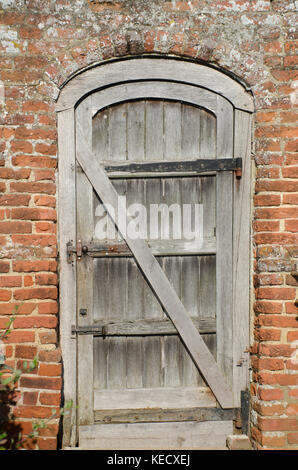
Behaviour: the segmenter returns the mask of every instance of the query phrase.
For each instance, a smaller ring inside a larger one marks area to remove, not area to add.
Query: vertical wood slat
[[[233,274],[233,230],[233,172],[218,172],[216,178],[216,198],[217,202],[216,211],[216,238],[217,242],[216,255],[216,304],[217,326],[217,364],[219,365],[230,385],[232,385],[233,365]],[[218,95],[217,130],[217,158],[230,158],[233,154],[233,107],[223,98]]]
[[[139,101],[137,102],[127,103],[126,108],[127,106],[127,160],[133,160],[140,161],[144,160],[145,154],[145,105],[144,101]]]
[[[201,139],[200,132],[201,111],[197,108],[188,105],[182,104],[181,107],[181,154],[180,158],[184,160],[195,158],[198,158],[199,153],[200,139]]]
[[[119,105],[109,108],[109,158],[111,161],[115,160],[119,161],[126,160],[127,154],[127,117],[126,104],[122,105]]]
[[[88,335],[78,335],[78,393],[79,407],[78,411],[80,424],[91,424],[93,421],[93,389],[94,385],[93,380],[93,337]],[[89,239],[94,229],[93,189],[84,172],[77,168],[76,180],[77,198],[76,196],[77,214],[77,239],[83,241]],[[77,280],[79,288],[77,295],[78,308],[77,317],[77,322],[78,326],[83,326],[93,324],[93,260],[89,257],[83,257],[77,264]],[[85,138],[92,143],[92,125],[90,109],[91,103],[91,98],[89,97],[80,104],[76,111],[76,123],[83,129]],[[83,150],[82,142],[77,138],[77,151]],[[83,316],[78,313],[81,308],[87,309],[87,314]]]
[[[145,160],[163,160],[163,150],[164,128],[163,101],[159,101],[147,100],[145,106],[146,106],[145,129]]]
[[[250,206],[251,180],[251,114],[242,111],[236,110],[235,111],[234,157],[242,157],[243,161],[242,178],[239,180],[234,178],[234,255],[233,259],[234,287],[233,291],[234,299],[234,331],[238,333],[234,336],[233,346],[234,344],[233,354],[234,366],[233,387],[235,406],[240,406],[241,390],[247,389],[249,382],[249,353],[245,352],[249,346],[249,318],[250,306],[248,300],[250,296],[250,267],[251,253],[250,230],[251,210]],[[245,251],[242,247],[246,247]]]
[[[181,158],[181,104],[174,102],[165,102],[164,107],[164,160],[176,160]]]
[[[63,360],[64,378],[64,394],[65,402],[72,400],[74,407],[70,415],[63,415],[63,446],[75,446],[77,438],[76,406],[77,402],[77,355],[76,338],[71,337],[71,325],[75,323],[76,317],[76,270],[75,263],[69,264],[67,261],[66,244],[70,241],[76,242],[76,210],[75,157],[75,130],[74,109],[68,109],[58,113],[58,140],[59,162],[58,182],[59,190],[58,223],[58,230],[60,251],[59,255],[60,275],[59,279],[60,287],[59,291],[60,321],[60,336]]]

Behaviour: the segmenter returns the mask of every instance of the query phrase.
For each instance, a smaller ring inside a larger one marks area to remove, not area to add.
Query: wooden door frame
[[[244,351],[249,347],[249,332],[250,254],[251,250],[250,239],[251,160],[251,114],[254,110],[252,97],[241,84],[217,69],[185,60],[152,56],[147,57],[110,61],[88,69],[72,78],[62,89],[57,102],[59,163],[58,194],[59,261],[60,287],[60,338],[62,350],[65,400],[73,400],[74,405],[72,413],[64,418],[63,429],[63,446],[75,446],[77,437],[76,433],[77,363],[78,359],[77,354],[76,338],[71,334],[71,325],[76,324],[76,261],[69,264],[65,245],[70,241],[76,244],[76,183],[75,158],[76,154],[75,131],[75,111],[77,104],[90,94],[100,90],[109,90],[109,100],[111,105],[113,92],[118,92],[122,84],[125,91],[125,83],[147,80],[175,83],[182,88],[195,87],[201,95],[213,93],[224,104],[233,106],[234,114],[234,157],[243,157],[243,170],[242,179],[230,181],[233,186],[233,201],[229,201],[233,209],[233,272],[232,286],[233,324],[233,331],[237,331],[237,336],[233,338],[231,351],[234,363],[232,380],[235,406],[239,406],[240,392],[248,388],[248,353]]]

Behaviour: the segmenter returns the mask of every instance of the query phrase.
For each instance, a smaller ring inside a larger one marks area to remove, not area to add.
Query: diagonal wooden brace
[[[138,265],[169,318],[173,323],[190,355],[214,394],[222,408],[233,408],[233,398],[232,393],[226,383],[222,373],[212,355],[185,309],[174,289],[164,272],[145,241],[140,239],[132,239],[125,235],[121,234],[132,253]],[[101,200],[106,206],[108,211],[109,204],[116,210],[117,206],[122,213],[118,216],[126,218],[125,207],[120,205],[118,199],[118,194],[105,172],[101,167],[85,138],[81,127],[77,124],[77,160]],[[117,223],[111,210],[110,216],[116,225]],[[132,218],[129,223],[134,223]]]

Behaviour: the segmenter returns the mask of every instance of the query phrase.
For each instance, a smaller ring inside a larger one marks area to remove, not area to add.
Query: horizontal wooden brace
[[[72,334],[90,334],[96,336],[102,336],[106,337],[113,336],[147,336],[170,335],[177,335],[178,333],[172,322],[168,320],[139,320],[137,321],[133,321],[109,323],[97,323],[96,325],[88,326],[72,327]],[[211,334],[216,333],[216,320],[213,316],[201,319],[193,319],[193,323],[201,334]]]
[[[147,409],[125,410],[95,410],[94,417],[95,422],[110,423],[125,423],[148,422],[162,422],[201,421],[218,421],[235,420],[237,413],[237,409],[228,409],[224,410],[220,408],[191,408],[163,409],[159,408]]]
[[[179,177],[183,175],[194,175],[202,173],[213,173],[219,171],[235,171],[237,176],[241,176],[242,166],[242,158],[226,158],[222,159],[201,159],[186,161],[166,161],[152,162],[130,163],[102,164],[109,177],[150,177],[158,177],[165,174],[174,177]]]
[[[205,238],[201,244],[195,241],[175,240],[152,240],[148,242],[148,244],[154,256],[172,256],[195,255],[211,255],[216,254],[216,237],[211,237],[209,238]],[[92,257],[132,257],[133,255],[125,242],[121,241],[112,241],[102,242],[83,243],[81,250],[82,253]]]

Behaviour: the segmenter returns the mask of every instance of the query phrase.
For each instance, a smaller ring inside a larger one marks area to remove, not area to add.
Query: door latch
[[[77,260],[80,260],[82,256],[82,254],[84,254],[88,252],[88,248],[87,245],[83,245],[81,240],[78,240],[76,246],[73,245],[72,241],[69,241],[67,244],[67,262],[71,264],[73,260],[73,255],[76,254]]]

